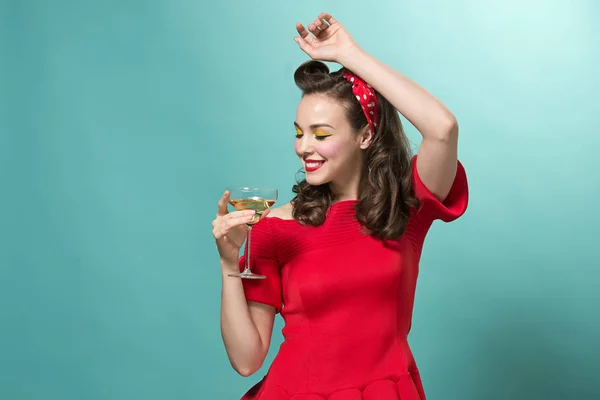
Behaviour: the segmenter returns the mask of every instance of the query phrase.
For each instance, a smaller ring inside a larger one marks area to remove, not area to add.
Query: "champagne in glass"
[[[250,250],[252,226],[259,221],[265,211],[271,207],[276,202],[278,195],[277,189],[268,189],[241,187],[228,187],[227,189],[230,193],[230,203],[237,211],[246,210],[254,210],[255,214],[251,222],[246,224],[248,227],[246,241],[246,249],[245,268],[243,272],[236,274],[230,274],[227,276],[249,279],[263,279],[267,277],[253,273],[250,268]]]

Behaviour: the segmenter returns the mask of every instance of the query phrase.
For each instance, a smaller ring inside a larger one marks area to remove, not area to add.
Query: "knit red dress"
[[[355,200],[333,203],[322,226],[304,226],[293,220],[268,217],[255,224],[252,234],[251,264],[253,271],[268,276],[262,280],[242,280],[247,300],[273,305],[286,322],[282,331],[284,340],[266,376],[243,396],[244,400],[425,400],[421,379],[407,340],[410,329],[419,261],[425,237],[433,221],[437,219],[449,222],[461,216],[466,211],[468,200],[468,185],[463,165],[458,163],[456,177],[449,195],[443,203],[437,200],[421,181],[416,170],[416,155],[413,159],[413,181],[416,194],[421,202],[420,209],[413,209],[404,234],[397,240],[380,241],[364,234],[355,218]],[[244,259],[243,255],[239,261],[242,270]]]

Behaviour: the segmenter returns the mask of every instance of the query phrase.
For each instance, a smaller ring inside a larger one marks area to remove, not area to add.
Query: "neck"
[[[358,199],[361,176],[360,169],[356,171],[349,170],[347,175],[335,181],[329,182],[329,187],[333,197],[333,202],[336,202],[350,200],[356,200]]]

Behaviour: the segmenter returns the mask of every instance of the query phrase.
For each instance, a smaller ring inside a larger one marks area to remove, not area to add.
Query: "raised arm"
[[[300,35],[296,40],[300,46],[311,58],[337,62],[355,73],[371,85],[395,107],[421,134],[423,139],[418,152],[417,163],[417,170],[424,185],[441,201],[445,199],[453,184],[457,167],[458,124],[453,114],[437,99],[423,88],[399,72],[370,55],[356,44],[342,25],[328,13],[321,13],[317,19],[305,29],[301,24],[297,24],[297,29]]]

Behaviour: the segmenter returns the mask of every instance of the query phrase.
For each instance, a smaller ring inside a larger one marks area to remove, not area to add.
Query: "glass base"
[[[267,277],[266,276],[255,274],[250,271],[246,271],[236,274],[228,274],[229,277],[236,277],[244,279],[264,279]]]

